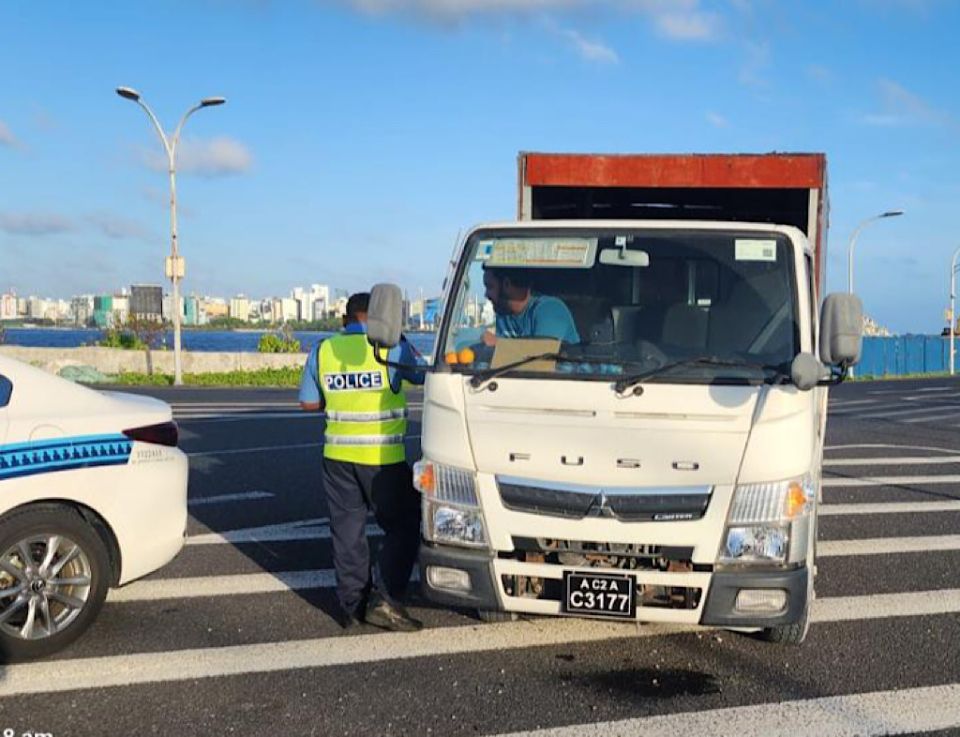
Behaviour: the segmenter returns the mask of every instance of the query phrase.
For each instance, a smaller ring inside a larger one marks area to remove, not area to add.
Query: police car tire
[[[27,537],[59,535],[67,537],[79,547],[89,563],[91,583],[87,598],[78,616],[62,630],[53,635],[34,640],[23,640],[0,629],[0,664],[30,660],[46,656],[65,647],[77,639],[92,623],[101,609],[108,590],[111,573],[108,550],[99,535],[75,509],[65,506],[44,504],[30,506],[13,511],[0,519],[0,554]]]
[[[512,612],[485,610],[477,610],[477,614],[479,619],[484,622],[489,623],[510,622],[518,620],[519,617],[517,613]]]

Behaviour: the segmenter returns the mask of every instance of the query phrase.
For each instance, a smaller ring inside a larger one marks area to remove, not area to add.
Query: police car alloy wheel
[[[74,509],[44,505],[15,510],[0,519],[0,662],[10,662],[44,656],[64,646],[78,637],[92,622],[103,603],[109,583],[110,566],[107,550],[98,533]]]

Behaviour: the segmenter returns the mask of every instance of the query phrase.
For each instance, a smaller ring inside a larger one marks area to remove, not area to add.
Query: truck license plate
[[[564,590],[563,609],[565,613],[587,616],[599,616],[632,619],[636,617],[635,582],[634,577],[611,574],[588,574],[566,571],[564,575]]]

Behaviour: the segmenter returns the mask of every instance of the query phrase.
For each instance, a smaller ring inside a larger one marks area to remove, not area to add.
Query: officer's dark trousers
[[[360,607],[364,602],[372,585],[394,598],[402,596],[410,578],[416,559],[420,538],[420,498],[412,483],[412,471],[405,462],[375,467],[324,458],[323,480],[329,510],[334,563],[337,579],[337,597],[346,612],[361,615]],[[376,569],[372,571],[366,529],[368,511],[372,513],[385,534],[377,559]]]

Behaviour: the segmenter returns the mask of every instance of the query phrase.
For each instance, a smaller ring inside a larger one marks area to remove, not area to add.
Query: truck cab
[[[423,497],[422,581],[428,598],[445,604],[472,607],[492,619],[523,613],[758,628],[774,641],[800,643],[806,634],[813,591],[816,532],[828,384],[838,381],[859,353],[859,307],[855,297],[834,294],[825,306],[823,346],[817,296],[823,252],[796,224],[734,220],[705,217],[680,216],[675,217],[532,219],[475,226],[462,241],[448,286],[432,372],[426,377],[421,459],[415,466],[415,482]],[[389,322],[386,293],[378,286],[371,304],[370,340],[384,346],[397,339],[400,329],[380,330]],[[521,216],[535,204],[521,186]],[[699,188],[686,199],[702,204],[710,199]],[[748,192],[736,201],[738,213],[747,210]]]

